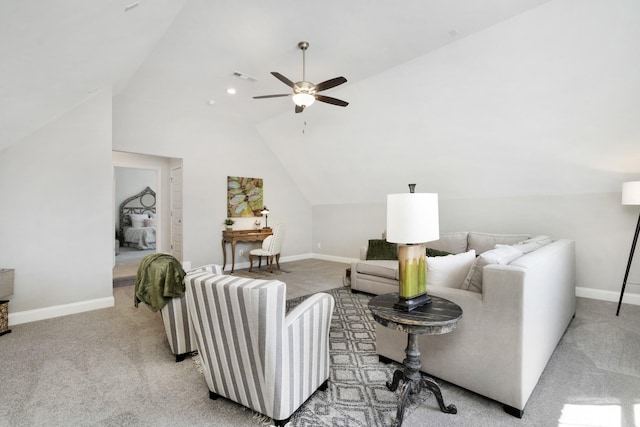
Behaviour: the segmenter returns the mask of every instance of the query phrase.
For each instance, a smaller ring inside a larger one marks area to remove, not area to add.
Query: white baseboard
[[[357,261],[360,259],[354,258],[342,257],[323,254],[314,254],[310,254],[312,258],[341,263],[350,264],[355,261]]]
[[[590,288],[576,287],[576,296],[581,297],[587,298],[618,303],[620,297],[620,293],[616,291],[609,291],[601,290]],[[640,294],[631,293],[625,292],[623,299],[623,303],[634,305],[640,305]]]
[[[74,314],[105,308],[112,307],[116,304],[113,296],[109,297],[73,303],[13,313],[9,313],[9,326],[54,318]]]

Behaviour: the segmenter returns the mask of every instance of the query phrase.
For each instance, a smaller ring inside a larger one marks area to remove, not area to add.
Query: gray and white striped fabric
[[[334,306],[333,296],[323,293],[315,294],[304,301],[285,317],[286,284],[275,280],[260,280],[211,274],[185,277],[187,301],[196,336],[198,349],[202,358],[205,378],[210,391],[230,399],[276,420],[286,420],[329,378],[329,329]]]
[[[172,298],[160,311],[171,352],[175,355],[181,355],[195,351],[197,347],[191,319],[188,314],[186,299],[184,296],[179,298]],[[198,277],[202,275],[221,274],[222,272],[220,265],[211,264],[197,268],[188,272],[184,280],[187,281],[187,277]]]
[[[186,299],[184,296],[180,298],[172,298],[160,311],[168,341],[173,355],[181,355],[195,351],[197,348],[190,317],[189,318]]]

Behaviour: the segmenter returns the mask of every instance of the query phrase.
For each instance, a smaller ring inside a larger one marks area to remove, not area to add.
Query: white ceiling
[[[195,83],[190,93],[178,95],[199,104],[213,99],[217,110],[255,125],[294,108],[288,98],[253,100],[252,96],[287,92],[287,87],[268,73],[275,70],[296,81],[301,79],[301,54],[296,45],[302,39],[310,42],[307,58],[307,79],[316,83],[341,75],[349,79],[344,87],[371,77],[542,4],[548,0],[430,0],[380,1],[362,0],[313,2],[308,0],[141,0],[137,6],[125,13],[125,8],[135,0],[57,0],[53,2],[30,0],[2,0],[0,7],[0,150],[13,144],[80,103],[96,90],[111,89],[117,96],[164,36],[179,42],[181,54],[161,70],[182,78],[192,78]],[[253,84],[231,76],[235,70],[257,78]],[[236,86],[239,92],[232,98],[223,91],[230,85]],[[175,78],[159,73],[155,79]]]

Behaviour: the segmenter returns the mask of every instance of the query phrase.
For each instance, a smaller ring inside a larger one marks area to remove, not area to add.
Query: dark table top
[[[369,303],[369,309],[371,310],[375,320],[382,325],[407,333],[433,335],[449,333],[454,330],[463,313],[461,308],[453,302],[443,298],[431,296],[432,302],[417,308],[409,312],[392,307],[398,299],[398,293],[390,293],[373,297]]]

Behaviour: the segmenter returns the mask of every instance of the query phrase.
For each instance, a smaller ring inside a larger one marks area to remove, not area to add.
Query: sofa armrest
[[[517,259],[509,265],[493,265],[485,267],[483,274],[483,286],[484,298],[488,304],[500,297],[507,296],[507,304],[519,305],[518,334],[515,341],[522,366],[520,370],[522,403],[524,404],[532,392],[547,363],[575,313],[576,302],[575,295],[575,244],[572,240],[560,239]],[[515,274],[523,276],[521,281],[512,280]],[[515,284],[517,288],[515,300],[511,287]]]

